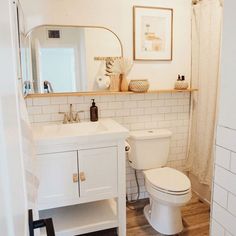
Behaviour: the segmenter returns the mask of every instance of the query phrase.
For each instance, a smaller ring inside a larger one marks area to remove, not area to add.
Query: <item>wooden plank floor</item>
[[[199,199],[194,193],[191,201],[187,205],[182,208],[182,214],[184,227],[184,231],[178,235],[180,236],[209,236],[210,209],[209,205],[199,200]],[[127,208],[127,236],[159,236],[161,235],[152,228],[148,223],[143,214],[143,208],[149,201],[145,199],[146,200],[141,200],[137,203],[132,206],[136,209],[134,210]],[[116,235],[114,230],[109,230],[105,231],[97,232],[90,234],[85,235],[87,236],[112,236]]]

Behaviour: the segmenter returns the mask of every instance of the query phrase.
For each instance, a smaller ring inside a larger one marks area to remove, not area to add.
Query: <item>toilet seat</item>
[[[185,195],[191,192],[191,191],[190,189],[182,192],[177,192],[169,191],[162,189],[158,188],[155,186],[154,186],[149,182],[145,183],[150,186],[148,187],[150,187],[155,191],[161,192],[168,195],[178,196]]]
[[[146,181],[149,186],[155,190],[158,191],[168,194],[175,195],[184,195],[189,193],[191,189],[191,184],[189,178],[181,172],[172,168],[166,167],[162,168],[148,170],[143,172],[145,176]]]

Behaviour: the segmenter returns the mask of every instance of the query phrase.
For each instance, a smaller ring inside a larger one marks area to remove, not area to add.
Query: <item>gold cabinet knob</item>
[[[73,174],[73,182],[76,183],[78,182],[78,174]]]
[[[85,173],[84,172],[80,172],[79,177],[80,175],[80,181],[82,182],[86,180]]]

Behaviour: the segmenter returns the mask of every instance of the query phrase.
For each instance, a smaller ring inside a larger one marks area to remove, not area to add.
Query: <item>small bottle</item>
[[[178,90],[182,90],[187,89],[189,85],[188,86],[188,82],[185,80],[185,76],[183,74],[182,76],[178,75],[178,78],[176,82],[175,83],[175,84],[174,88]]]
[[[98,121],[98,108],[95,103],[95,99],[92,99],[92,106],[90,108],[90,121],[94,122]]]

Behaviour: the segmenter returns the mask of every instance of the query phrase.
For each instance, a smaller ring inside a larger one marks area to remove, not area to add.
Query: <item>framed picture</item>
[[[133,52],[134,60],[162,61],[171,61],[172,59],[173,30],[173,9],[167,8],[150,7],[138,6],[134,6],[133,9]]]

